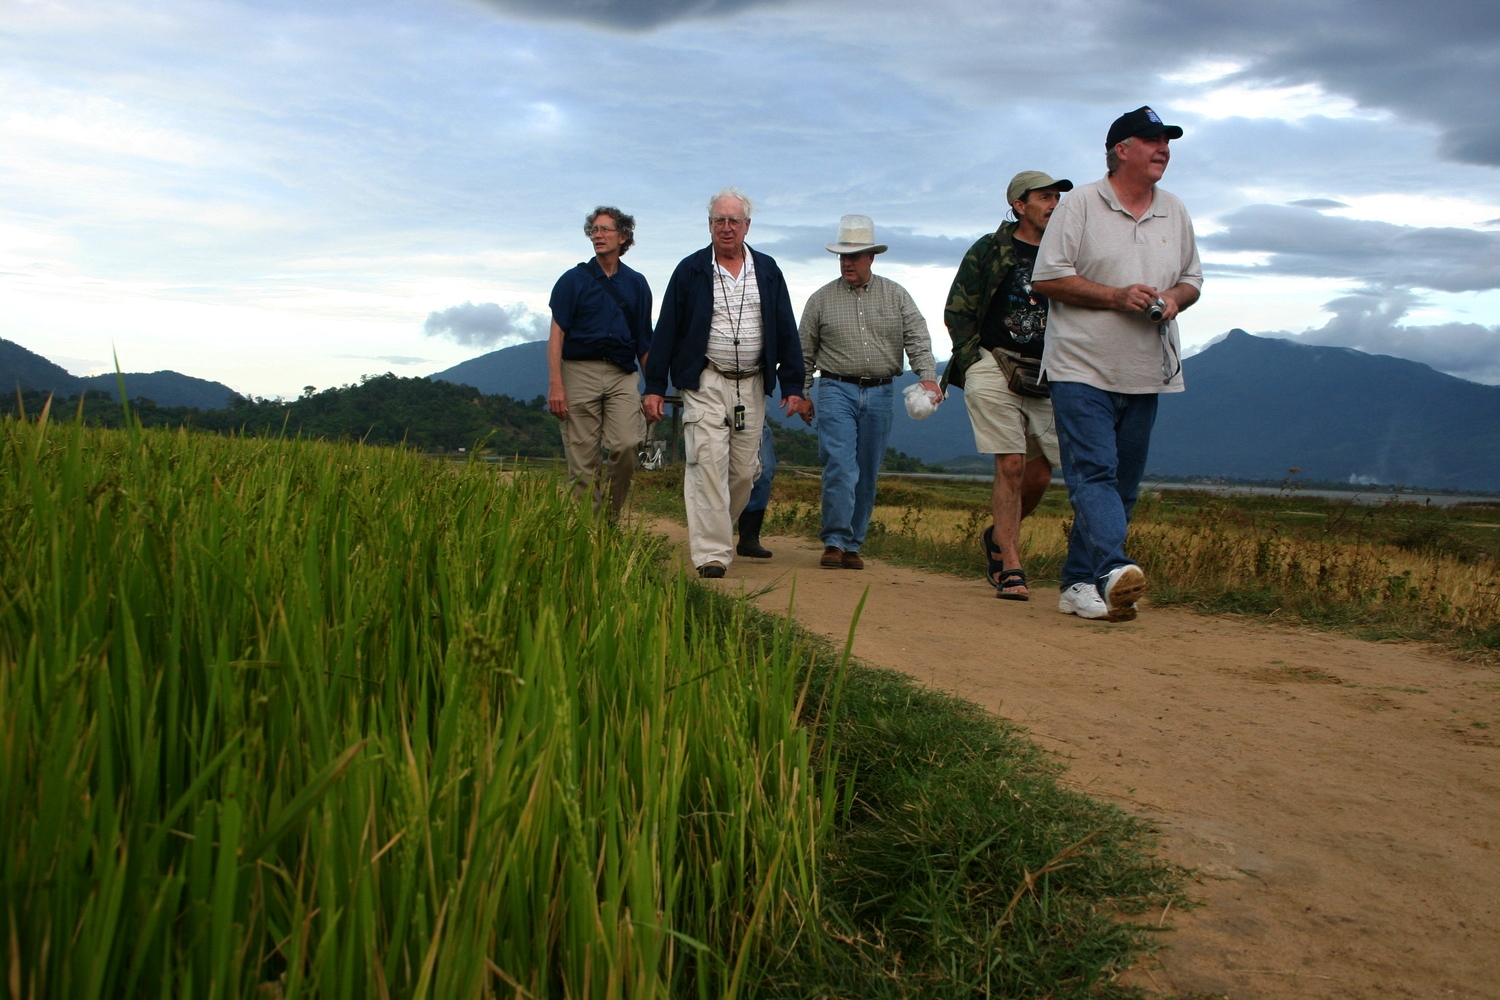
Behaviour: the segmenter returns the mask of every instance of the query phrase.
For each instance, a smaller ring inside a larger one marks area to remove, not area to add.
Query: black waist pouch
[[[1020,357],[999,349],[993,349],[992,353],[1006,379],[1010,389],[1019,395],[1037,398],[1050,398],[1050,391],[1045,376],[1041,373],[1041,361]]]

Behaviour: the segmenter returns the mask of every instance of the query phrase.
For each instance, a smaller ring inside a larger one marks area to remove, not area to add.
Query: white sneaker
[[[1137,565],[1127,564],[1116,568],[1105,575],[1102,599],[1112,620],[1128,620],[1135,618],[1135,604],[1144,594],[1147,582],[1144,573]]]
[[[1109,617],[1109,608],[1100,597],[1094,584],[1078,583],[1062,591],[1059,603],[1059,611],[1064,614],[1073,614],[1086,619],[1096,619]]]

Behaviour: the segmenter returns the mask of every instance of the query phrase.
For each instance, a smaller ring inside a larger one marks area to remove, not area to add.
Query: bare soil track
[[[820,544],[801,538],[766,538],[772,561],[737,560],[718,586],[731,593],[781,584],[757,601],[766,610],[784,613],[795,582],[795,619],[841,643],[861,594],[870,589],[853,650],[865,663],[902,670],[929,685],[965,697],[1026,727],[1068,763],[1067,783],[1148,819],[1161,831],[1165,856],[1199,871],[1202,908],[1162,915],[1170,949],[1128,974],[1141,986],[1162,992],[1251,998],[1500,998],[1500,672],[1416,643],[1377,643],[1310,630],[1145,606],[1136,622],[1110,625],[1058,614],[1055,590],[1038,587],[1029,603],[998,601],[987,584],[868,561],[865,572],[819,569]],[[678,542],[686,536],[682,526],[662,521],[652,526]]]

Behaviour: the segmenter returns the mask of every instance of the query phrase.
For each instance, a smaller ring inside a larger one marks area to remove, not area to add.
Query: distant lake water
[[[1344,490],[1303,488],[1288,490],[1277,487],[1238,484],[1194,483],[1158,480],[1141,482],[1141,491],[1195,492],[1219,495],[1280,495],[1310,497],[1373,505],[1394,501],[1444,507],[1465,503],[1500,503],[1500,495],[1452,494],[1421,491],[1370,488]],[[880,477],[985,482],[992,482],[993,476],[977,474],[953,474],[881,472]],[[1055,477],[1052,481],[1055,486],[1064,485],[1063,479]]]

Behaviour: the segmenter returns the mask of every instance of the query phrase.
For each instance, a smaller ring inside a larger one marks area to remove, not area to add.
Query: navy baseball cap
[[[1118,117],[1109,129],[1105,145],[1106,150],[1112,149],[1114,145],[1128,138],[1137,136],[1146,137],[1164,135],[1169,139],[1174,140],[1182,137],[1184,131],[1178,126],[1164,124],[1155,111],[1147,105]]]

